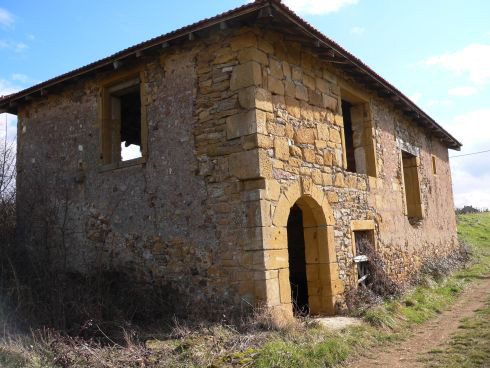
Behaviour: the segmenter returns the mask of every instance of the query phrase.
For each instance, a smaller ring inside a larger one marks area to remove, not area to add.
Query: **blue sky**
[[[285,0],[284,2],[318,29],[353,53],[408,96],[464,144],[463,152],[450,152],[452,156],[490,149],[490,2],[485,0],[416,0],[404,1],[382,0]],[[149,0],[139,1],[50,0],[46,1],[18,0],[0,0],[0,95],[7,94],[58,75],[106,56],[134,44],[246,3],[246,0],[190,0],[177,2]],[[490,207],[490,153],[451,159],[457,205],[470,204],[480,207]],[[8,116],[9,134],[14,135],[15,117]],[[5,114],[0,117],[0,124],[5,124]]]

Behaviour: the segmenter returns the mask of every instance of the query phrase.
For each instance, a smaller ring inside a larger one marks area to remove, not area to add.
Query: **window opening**
[[[107,164],[115,162],[132,160],[143,157],[142,136],[142,118],[141,101],[140,82],[139,78],[134,78],[108,88],[104,89],[103,100],[102,143],[102,156],[103,162]]]
[[[373,280],[373,274],[371,262],[370,258],[374,257],[373,256],[374,250],[374,236],[373,231],[369,230],[370,231],[354,231],[354,238],[356,250],[356,257],[354,257],[354,261],[357,265],[358,279],[358,284],[363,286],[367,286],[371,284]]]
[[[352,172],[356,172],[356,161],[354,143],[353,130],[351,112],[352,104],[342,99],[342,109],[344,125],[345,145],[346,151],[347,167],[347,171]]]
[[[436,157],[433,154],[432,156],[432,161],[433,175],[437,175]]]
[[[373,135],[373,124],[370,112],[369,102],[352,102],[349,100],[342,100],[342,110],[344,126],[343,128],[344,138],[345,160],[345,170],[361,174],[366,174],[373,177],[377,177],[376,150],[376,146]]]
[[[121,161],[125,161],[142,157],[141,146],[141,104],[140,89],[139,85],[140,84],[119,90],[111,94],[113,119],[119,120],[120,137]]]
[[[417,157],[405,151],[402,151],[402,160],[404,184],[406,204],[407,214],[408,218],[420,219],[423,217],[421,200],[419,176],[418,171],[418,162]]]

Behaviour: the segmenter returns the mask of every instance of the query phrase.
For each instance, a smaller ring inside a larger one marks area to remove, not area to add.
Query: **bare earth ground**
[[[412,336],[405,340],[395,345],[390,345],[384,349],[374,349],[366,353],[366,355],[348,365],[351,368],[380,368],[384,367],[395,368],[401,367],[406,368],[424,367],[424,363],[419,361],[423,355],[431,350],[439,348],[447,341],[452,333],[457,331],[460,321],[464,318],[473,315],[474,311],[484,306],[485,302],[490,296],[490,277],[475,283],[465,291],[451,308],[443,312],[439,317],[420,326],[415,329]]]

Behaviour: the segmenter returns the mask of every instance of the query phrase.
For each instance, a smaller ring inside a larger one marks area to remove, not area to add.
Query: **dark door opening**
[[[306,270],[305,245],[302,212],[300,208],[295,204],[291,209],[287,226],[289,264],[290,280],[294,313],[298,315],[307,315],[309,312],[308,299],[308,292]]]

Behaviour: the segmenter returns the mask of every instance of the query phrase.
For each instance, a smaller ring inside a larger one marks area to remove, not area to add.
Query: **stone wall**
[[[253,119],[241,117],[240,127],[252,126],[232,136],[244,136],[256,131],[257,146],[266,153],[269,160],[261,161],[267,181],[261,191],[262,235],[266,266],[270,276],[266,281],[268,305],[290,309],[290,287],[288,277],[286,223],[290,207],[296,203],[305,211],[323,210],[324,219],[305,226],[305,238],[310,309],[322,313],[333,313],[333,304],[342,305],[342,291],[357,284],[357,272],[353,262],[354,250],[352,237],[353,223],[357,224],[355,230],[364,230],[358,225],[366,223],[366,230],[374,228],[377,251],[384,262],[386,275],[397,283],[407,282],[425,261],[451,254],[458,247],[447,149],[414,121],[397,111],[392,104],[363,88],[347,75],[319,58],[315,54],[298,43],[276,32],[256,28],[245,36],[251,60],[240,66],[249,73],[249,84],[253,84],[256,97],[255,105],[242,104],[253,111]],[[369,139],[373,139],[373,154],[376,160],[371,171],[376,177],[346,171],[344,133],[341,100],[347,95],[359,95],[366,107],[363,119],[369,122]],[[401,148],[415,151],[420,161],[419,173],[424,219],[415,222],[407,217],[401,165]],[[314,238],[322,242],[320,249],[312,256],[307,233],[310,229]],[[432,155],[436,156],[438,175],[432,173]],[[306,198],[313,199],[310,206],[303,203]],[[326,248],[324,258],[320,253],[322,248]]]
[[[307,267],[311,305],[314,312],[332,314],[341,303],[344,290],[358,281],[353,262],[352,221],[374,227],[377,250],[386,263],[386,272],[394,281],[404,282],[426,259],[447,254],[457,246],[447,148],[385,101],[358,86],[353,79],[318,58],[311,51],[277,33],[257,27],[235,29],[215,30],[192,41],[160,51],[159,55],[145,56],[120,70],[101,73],[22,106],[19,111],[18,152],[19,236],[35,252],[46,251],[64,267],[90,273],[102,268],[120,269],[139,280],[166,285],[176,291],[193,310],[241,309],[262,302],[291,314],[286,227],[290,207],[297,203],[304,212]],[[134,165],[119,168],[107,167],[100,162],[101,81],[138,65],[143,71],[144,107],[148,124],[148,156]],[[369,107],[364,117],[372,126],[377,177],[346,172],[343,121],[340,100],[343,93],[354,91],[365,98]],[[419,151],[424,219],[414,224],[405,216],[399,145],[414,147]],[[432,155],[437,156],[438,176],[432,174]]]
[[[138,62],[116,71],[109,71],[87,79],[23,106],[19,112],[18,151],[19,234],[22,241],[30,247],[33,254],[47,254],[66,269],[93,272],[102,269],[116,269],[129,274],[136,280],[166,285],[177,292],[193,310],[219,312],[220,308],[230,310],[252,305],[254,301],[254,271],[247,266],[259,261],[252,259],[252,254],[240,251],[246,244],[247,225],[257,217],[260,199],[254,197],[255,186],[250,188],[236,177],[243,175],[244,168],[229,158],[254,143],[248,140],[227,141],[226,118],[241,111],[238,101],[238,89],[230,85],[232,71],[239,62],[240,41],[233,39],[235,31],[226,30],[181,46],[162,50],[161,55],[141,58]],[[123,165],[118,169],[100,164],[100,126],[101,84],[106,79],[136,67],[143,69],[142,87],[146,98],[143,102],[148,124],[148,157],[131,165]],[[247,169],[247,175],[260,177],[258,161]],[[249,158],[258,160],[257,151],[251,150]],[[243,284],[242,280],[251,280],[252,288]]]

